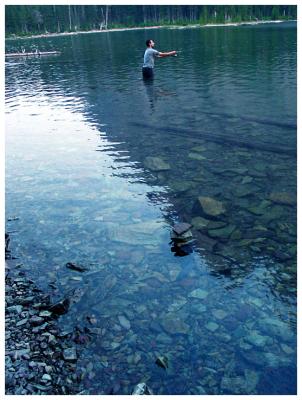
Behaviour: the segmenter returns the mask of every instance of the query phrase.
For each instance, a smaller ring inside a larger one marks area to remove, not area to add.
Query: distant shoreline
[[[216,24],[207,24],[203,25],[199,24],[185,25],[160,25],[156,26],[136,27],[130,27],[106,29],[98,30],[98,29],[86,31],[63,32],[59,33],[47,33],[35,35],[25,36],[13,36],[5,38],[5,40],[27,39],[40,38],[44,38],[60,36],[65,36],[82,34],[97,33],[119,32],[122,31],[145,30],[152,29],[163,29],[161,28],[170,29],[188,29],[197,28],[220,27],[236,26],[247,25],[254,25],[272,23],[292,22],[296,22],[298,20],[260,20],[258,21],[235,22]]]

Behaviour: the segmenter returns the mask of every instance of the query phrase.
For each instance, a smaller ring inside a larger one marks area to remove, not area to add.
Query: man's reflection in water
[[[153,76],[148,78],[143,77],[143,81],[146,91],[147,96],[149,101],[151,110],[152,112],[155,111],[155,97],[156,95],[154,85],[154,80]]]
[[[156,85],[153,75],[152,77],[146,78],[143,77],[143,83],[145,87],[147,96],[148,99],[150,104],[151,112],[155,112],[155,105],[156,101],[160,98],[164,99],[165,97],[170,98],[171,96],[175,96],[178,94],[174,91],[172,91],[168,89],[163,89],[158,85]]]

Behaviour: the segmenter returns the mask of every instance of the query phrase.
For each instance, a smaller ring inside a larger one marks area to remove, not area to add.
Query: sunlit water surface
[[[282,23],[253,26],[180,29],[145,30],[6,41],[7,52],[25,49],[60,50],[60,56],[6,59],[6,231],[11,232],[13,253],[23,262],[23,267],[39,286],[49,291],[54,301],[76,290],[69,312],[60,318],[61,330],[89,328],[89,340],[77,345],[80,353],[76,371],[82,378],[82,387],[86,394],[129,394],[137,383],[146,382],[155,394],[294,394],[296,390],[296,23]],[[153,37],[159,50],[181,49],[178,57],[157,60],[154,82],[143,82],[140,72],[145,39]],[[185,221],[191,223],[194,242],[186,256],[176,256],[170,241],[171,225]],[[213,220],[198,207],[199,196],[209,197],[223,204],[224,212]],[[84,265],[88,270],[82,273],[65,268],[68,261]],[[162,369],[154,363],[159,355],[168,357],[168,369]],[[149,157],[156,157],[166,168],[154,167]]]

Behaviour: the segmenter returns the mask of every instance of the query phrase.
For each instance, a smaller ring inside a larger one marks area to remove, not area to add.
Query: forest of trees
[[[264,6],[240,5],[147,5],[24,5],[5,5],[5,22],[6,36],[51,33],[108,29],[118,27],[124,27],[179,24],[183,25],[190,24],[222,23],[263,20],[292,19],[297,19],[297,7],[293,5],[270,5]]]

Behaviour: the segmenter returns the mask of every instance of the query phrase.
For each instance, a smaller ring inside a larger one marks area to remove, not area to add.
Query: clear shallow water
[[[7,221],[7,231],[16,231],[12,236],[15,252],[41,287],[48,288],[56,300],[76,287],[78,292],[70,311],[61,317],[62,329],[74,326],[93,329],[89,343],[78,344],[81,354],[77,367],[85,389],[91,394],[109,393],[113,385],[119,394],[129,394],[136,383],[144,380],[157,394],[295,394],[296,387],[296,25],[292,23],[221,28],[115,32],[7,42],[7,50],[37,45],[40,50],[62,50],[61,56],[8,61],[6,65],[6,218],[17,216],[19,220]],[[143,83],[140,73],[144,42],[151,34],[160,50],[181,49],[180,57],[157,60],[155,81]],[[170,227],[177,221],[193,222],[194,252],[185,257],[176,257],[171,250]],[[215,221],[204,218],[196,204],[199,196],[209,197],[222,203],[227,211]],[[165,171],[155,171],[147,160],[155,156],[169,165]],[[65,264],[70,261],[89,267],[89,271],[82,274],[66,269]],[[166,372],[154,364],[158,355],[168,356],[169,367]]]

